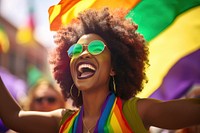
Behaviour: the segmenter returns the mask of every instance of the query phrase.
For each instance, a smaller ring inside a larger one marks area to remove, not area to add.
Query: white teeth
[[[83,72],[83,68],[88,68],[94,71],[95,71],[95,69],[92,65],[88,64],[81,64],[80,66],[79,64],[78,71],[82,73]]]

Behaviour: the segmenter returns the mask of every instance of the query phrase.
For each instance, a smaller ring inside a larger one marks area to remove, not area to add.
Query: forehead
[[[76,42],[82,44],[87,44],[94,40],[100,40],[104,42],[105,43],[106,43],[104,39],[98,35],[96,34],[88,34],[81,36],[81,38]]]
[[[35,91],[35,96],[43,96],[56,95],[57,94],[56,91],[44,84],[42,85],[40,85]]]

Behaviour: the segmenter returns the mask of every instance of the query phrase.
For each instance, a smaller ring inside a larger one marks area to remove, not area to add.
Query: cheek
[[[74,61],[75,60],[71,59],[70,64],[70,70],[72,76],[74,74],[72,74],[74,71]]]
[[[103,62],[100,64],[102,64],[104,68],[110,68],[111,66],[111,60],[107,59],[101,61]]]
[[[111,54],[109,50],[107,49],[109,48],[105,48],[103,52],[97,56],[100,56],[98,57],[104,60],[108,60],[107,61],[111,60]]]
[[[74,62],[70,62],[70,72],[73,82],[75,79],[75,73],[74,66]]]
[[[111,66],[111,56],[110,52],[106,51],[106,53],[102,55],[102,59],[105,64],[109,66]]]
[[[104,68],[102,69],[107,71],[107,73],[110,73],[112,67],[111,64],[111,57],[108,55],[104,55],[100,58],[102,59],[98,62],[102,62],[100,63],[102,68]]]

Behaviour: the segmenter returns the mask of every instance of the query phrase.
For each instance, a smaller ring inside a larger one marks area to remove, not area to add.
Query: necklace
[[[85,119],[82,119],[84,127],[86,128],[87,132],[88,133],[93,133],[91,132],[89,131],[92,130],[96,125],[96,123],[94,123],[94,125],[89,128],[86,126]]]

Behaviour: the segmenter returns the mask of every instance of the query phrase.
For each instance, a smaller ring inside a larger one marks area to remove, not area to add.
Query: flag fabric
[[[133,133],[132,129],[131,128],[124,117],[122,110],[122,105],[123,105],[122,101],[119,97],[115,97],[115,95],[114,93],[110,93],[107,97],[103,105],[101,110],[101,114],[99,120],[98,120],[96,125],[94,125],[94,132],[97,133]],[[82,133],[83,127],[84,125],[83,120],[83,116],[84,108],[82,105],[81,109],[76,112],[67,119],[63,124],[60,129],[60,133]]]
[[[49,10],[49,15],[50,29],[53,31],[58,30],[59,27],[68,24],[73,18],[77,17],[78,13],[86,9],[90,8],[94,8],[98,9],[103,7],[107,7],[112,8],[121,7],[129,9],[132,9],[140,0],[101,0],[61,0],[58,4],[50,7]]]
[[[27,45],[30,45],[32,43],[34,36],[35,23],[34,14],[34,4],[32,2],[34,1],[27,1],[29,2],[27,7],[28,7],[27,19],[25,23],[26,24],[20,27],[19,28],[16,35],[16,41],[20,44],[29,46]]]
[[[163,81],[159,88],[151,95],[151,97],[155,97],[159,99],[164,100],[176,99],[182,97],[195,85],[200,84],[200,49],[198,49],[190,54],[185,56],[175,63],[175,65],[173,65],[163,79]]]
[[[173,99],[178,98],[186,92],[193,85],[187,86],[183,86],[182,80],[177,80],[176,86],[171,82],[170,78],[165,78],[170,71],[181,59],[191,54],[200,48],[200,11],[200,0],[175,0],[160,0],[156,2],[152,0],[143,0],[133,9],[129,13],[126,17],[132,18],[134,22],[138,24],[139,27],[138,32],[144,35],[145,38],[148,42],[150,54],[149,55],[149,60],[150,66],[147,70],[147,75],[149,82],[145,86],[144,90],[137,96],[142,97],[150,97],[165,100]],[[182,76],[187,76],[188,69],[186,67],[182,74]],[[169,90],[165,97],[161,97],[162,95],[157,93],[164,93]],[[169,73],[174,75],[173,78],[178,78],[178,74],[177,76],[176,73]],[[195,76],[197,78],[193,84],[198,83],[199,77]],[[165,86],[165,82],[168,82],[168,87]],[[195,58],[190,60],[196,62]],[[196,58],[200,58],[198,54]],[[179,66],[181,68],[183,64]],[[193,74],[191,70],[191,76]],[[174,91],[178,89],[180,91]],[[179,88],[177,85],[180,85]]]
[[[8,37],[6,32],[2,26],[0,24],[0,53],[4,53],[8,52],[10,46]]]
[[[57,30],[60,26],[65,25],[69,23],[71,19],[77,16],[78,12],[88,8],[99,8],[105,6],[112,8],[121,7],[125,8],[130,9],[130,11],[125,18],[131,18],[138,26],[137,32],[141,33],[147,41],[150,53],[149,56],[149,61],[150,65],[146,72],[149,82],[144,86],[144,90],[137,96],[142,97],[149,97],[158,98],[164,100],[178,98],[186,92],[191,87],[195,84],[199,84],[199,76],[193,76],[193,81],[185,81],[191,83],[184,86],[185,78],[180,78],[178,74],[172,71],[176,68],[176,70],[182,67],[182,76],[198,74],[198,71],[186,71],[190,68],[181,66],[186,66],[187,60],[195,63],[190,63],[191,67],[200,66],[197,62],[200,57],[198,53],[200,46],[200,4],[200,0],[161,0],[157,1],[151,0],[145,0],[115,1],[93,0],[89,1],[85,0],[77,0],[73,1],[67,0],[61,0],[60,3],[49,8],[49,12],[50,30]],[[179,78],[177,82],[172,82],[172,76],[174,81],[176,77]],[[165,92],[166,92],[165,98],[161,96],[163,96]]]

